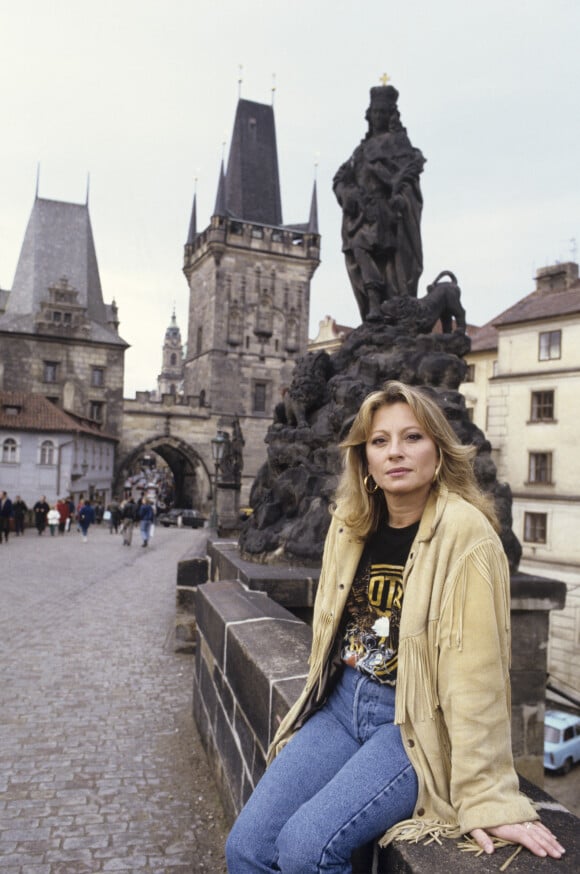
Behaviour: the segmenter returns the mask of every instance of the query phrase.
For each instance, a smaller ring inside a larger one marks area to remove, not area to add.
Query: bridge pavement
[[[150,548],[143,549],[137,536],[131,548],[123,547],[121,537],[93,525],[87,543],[74,531],[59,537],[30,530],[0,548],[0,874],[95,874],[99,872],[151,872],[224,874],[223,844],[227,830],[223,813],[191,715],[193,658],[173,653],[176,563],[203,532],[157,528]]]

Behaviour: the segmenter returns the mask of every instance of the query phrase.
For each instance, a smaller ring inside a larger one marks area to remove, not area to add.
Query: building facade
[[[0,490],[6,490],[12,498],[19,494],[30,509],[42,494],[52,506],[59,498],[72,497],[76,504],[81,496],[106,503],[111,499],[111,484],[114,471],[116,439],[88,420],[82,420],[64,412],[40,394],[0,391]]]
[[[580,391],[580,284],[577,264],[567,263],[541,268],[537,273],[535,290],[499,315],[474,338],[473,349],[466,359],[472,368],[473,381],[460,386],[468,405],[474,409],[474,419],[484,430],[493,447],[499,479],[509,482],[513,496],[513,530],[523,546],[520,570],[567,582],[566,609],[551,613],[550,647],[548,663],[550,675],[563,691],[572,690],[580,700],[580,589],[580,548],[577,543],[580,526],[580,458],[577,451],[577,426]]]
[[[11,290],[0,297],[0,390],[41,394],[58,407],[93,423],[115,437],[121,436],[123,404],[124,354],[128,344],[118,334],[119,319],[115,302],[104,304],[88,206],[43,199],[36,196],[32,209]]]

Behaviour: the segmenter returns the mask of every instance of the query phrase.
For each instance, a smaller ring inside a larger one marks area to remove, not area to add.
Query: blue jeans
[[[416,775],[404,749],[398,725],[394,725],[394,688],[378,684],[347,666],[325,706],[311,717],[270,765],[234,825],[225,847],[229,874],[272,874],[318,874],[322,872],[350,874],[352,852],[379,836],[395,823],[411,816],[415,806],[418,789]]]
[[[146,544],[148,543],[150,535],[151,521],[143,518],[140,522],[140,531],[143,543]]]

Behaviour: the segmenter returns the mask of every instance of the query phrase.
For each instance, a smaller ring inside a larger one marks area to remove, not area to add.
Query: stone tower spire
[[[176,322],[175,308],[172,313],[171,322],[165,333],[162,355],[162,370],[158,377],[158,390],[160,395],[167,394],[175,396],[183,394],[183,379],[184,365],[183,348],[180,330]]]
[[[310,281],[319,263],[319,239],[315,193],[308,220],[299,224],[283,224],[273,106],[242,99],[238,101],[226,171],[222,160],[215,208],[208,227],[185,245],[184,270],[190,289],[189,317],[183,393],[219,417],[239,415],[243,429],[253,428],[258,446],[292,372],[297,357],[307,351]],[[251,426],[243,417],[251,417]],[[252,433],[247,445],[253,444]]]

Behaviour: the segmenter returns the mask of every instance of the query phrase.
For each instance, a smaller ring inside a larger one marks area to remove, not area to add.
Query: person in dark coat
[[[88,538],[88,530],[90,525],[95,522],[95,512],[88,499],[84,501],[84,502],[79,511],[79,524],[83,538],[83,542],[87,542]]]
[[[42,496],[35,504],[33,508],[35,515],[35,525],[39,536],[43,534],[47,524],[47,515],[50,509],[45,496]]]
[[[24,525],[25,515],[28,511],[28,507],[18,494],[15,499],[12,507],[15,526],[15,532],[16,536],[22,535],[24,531]]]
[[[0,494],[0,543],[3,536],[5,542],[7,542],[10,530],[10,521],[13,513],[12,502],[8,496],[6,491],[2,491]]]
[[[140,531],[142,539],[142,546],[147,548],[151,533],[151,529],[155,516],[154,510],[148,499],[144,496],[138,513],[138,517],[140,521]]]

